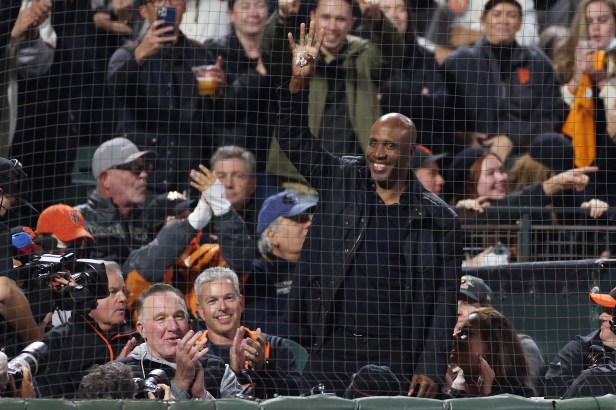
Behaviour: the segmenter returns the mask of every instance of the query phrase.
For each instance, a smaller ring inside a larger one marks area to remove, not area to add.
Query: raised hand
[[[306,36],[305,23],[300,24],[300,32],[299,45],[296,44],[292,33],[288,33],[288,37],[293,56],[292,65],[292,79],[288,89],[293,93],[300,91],[306,87],[315,70],[317,60],[325,34],[324,30],[320,28],[315,42],[315,22],[311,21],[307,39]]]
[[[37,28],[49,17],[49,13],[52,7],[50,0],[34,0],[30,6],[24,9],[21,9],[16,20],[11,32],[11,37],[16,39],[25,34],[28,30]]]
[[[381,21],[383,15],[380,6],[379,0],[358,0],[358,4],[360,8],[362,15],[363,19],[368,21],[375,22]]]
[[[162,20],[154,20],[142,40],[135,50],[135,59],[140,66],[144,61],[157,53],[164,47],[172,44],[178,40],[176,35],[171,36],[165,35],[168,33],[173,33],[174,28],[170,26],[165,26],[165,22]]]
[[[202,193],[206,191],[216,182],[216,178],[215,174],[206,167],[202,165],[199,165],[199,170],[191,170],[190,174],[191,180],[190,185],[197,190]]]

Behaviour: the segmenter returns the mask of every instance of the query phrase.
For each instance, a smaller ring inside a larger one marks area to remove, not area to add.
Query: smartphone
[[[157,10],[157,20],[163,20],[164,22],[163,27],[175,27],[176,23],[176,8],[171,6],[160,6]],[[171,37],[175,36],[175,32],[172,31],[165,34],[167,36]]]

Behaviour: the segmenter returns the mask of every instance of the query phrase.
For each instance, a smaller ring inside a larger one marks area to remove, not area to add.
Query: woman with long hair
[[[456,379],[450,393],[451,397],[488,396],[507,393],[528,397],[535,395],[526,356],[515,330],[510,320],[492,307],[485,307],[477,310],[469,315],[468,319],[454,335],[454,341],[450,359],[451,367],[462,370],[463,376]]]
[[[583,0],[579,5],[572,23],[569,36],[558,45],[554,52],[554,62],[563,82],[562,95],[570,110],[562,131],[571,138],[575,152],[575,167],[598,165],[599,171],[594,178],[596,182],[589,186],[594,192],[589,192],[590,196],[597,196],[611,204],[616,204],[616,185],[609,176],[616,169],[609,159],[616,157],[616,80],[611,72],[613,64],[608,62],[605,51],[616,34],[616,0]]]

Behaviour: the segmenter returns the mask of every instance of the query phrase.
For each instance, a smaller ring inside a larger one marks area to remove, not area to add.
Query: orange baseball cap
[[[597,304],[605,307],[612,308],[616,307],[616,287],[607,294],[595,293],[589,293],[590,298],[593,302]]]
[[[65,204],[56,204],[45,209],[40,215],[37,224],[36,234],[53,234],[59,239],[64,242],[69,242],[79,238],[87,238],[94,242],[93,236],[86,230],[84,220],[82,214],[74,208]]]

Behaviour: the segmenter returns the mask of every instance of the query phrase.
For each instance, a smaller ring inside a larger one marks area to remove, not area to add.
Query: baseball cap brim
[[[601,306],[612,308],[616,307],[616,301],[613,297],[608,294],[590,294],[590,299],[595,303]]]
[[[317,205],[318,199],[312,195],[308,195],[303,198],[305,201],[298,204],[292,207],[286,216],[294,216],[298,215]]]
[[[79,238],[88,238],[91,242],[95,242],[94,238],[86,229],[82,227],[78,227],[73,233],[74,234],[68,237],[63,238],[59,238],[65,242],[69,242]]]

